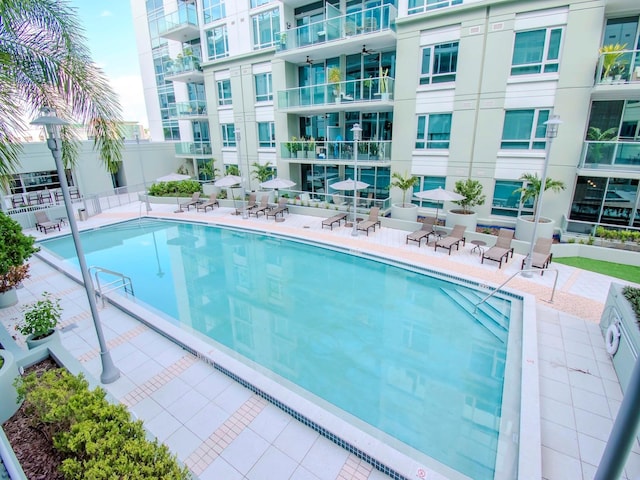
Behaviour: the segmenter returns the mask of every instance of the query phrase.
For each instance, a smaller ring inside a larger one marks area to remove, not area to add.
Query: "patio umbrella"
[[[364,189],[370,186],[364,182],[348,179],[330,185],[330,188],[337,190],[354,190],[353,201],[353,218],[354,230],[355,232],[356,214],[356,191]]]
[[[277,177],[263,182],[259,185],[264,188],[270,188],[274,189],[285,188],[289,188],[297,184],[293,181],[286,179],[282,179]]]
[[[437,187],[439,188],[427,190],[415,193],[414,195],[419,198],[423,199],[434,200],[439,202],[450,201],[456,201],[464,199],[465,197],[455,192],[446,190],[441,187]],[[437,226],[438,217],[439,203],[436,210],[436,224]]]
[[[214,182],[214,186],[223,187],[232,187],[238,185],[242,182],[242,178],[240,176],[232,175],[227,175],[219,179]],[[236,214],[238,213],[236,203],[235,194],[232,189],[232,198],[234,203],[234,207],[236,210]]]
[[[190,176],[176,173],[172,173],[167,175],[160,177],[155,180],[158,182],[162,182],[177,181],[188,180],[192,178]]]

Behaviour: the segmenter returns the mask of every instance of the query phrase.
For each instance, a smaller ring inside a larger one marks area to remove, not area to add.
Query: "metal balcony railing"
[[[640,50],[621,50],[613,52],[601,53],[598,59],[595,83],[597,85],[640,83]]]
[[[299,87],[278,91],[278,109],[288,109],[311,106],[325,106],[329,104],[334,104],[358,102],[374,102],[389,101],[393,99],[394,79],[390,77],[377,77],[365,79],[352,80],[335,83],[327,83],[304,87]]]
[[[369,8],[356,12],[327,19],[290,29],[280,34],[280,40],[276,46],[278,51],[291,50],[367,34],[387,30],[394,30],[398,10],[392,5],[383,5],[377,7]]]
[[[282,158],[313,159],[323,161],[347,160],[352,162],[355,158],[354,153],[354,141],[305,141],[293,140],[288,142],[282,142],[280,145],[280,153]],[[358,161],[390,161],[391,157],[392,141],[360,141],[358,144]]]
[[[581,168],[622,170],[640,172],[640,142],[628,141],[607,141],[603,142],[591,141],[585,141],[580,164]]]

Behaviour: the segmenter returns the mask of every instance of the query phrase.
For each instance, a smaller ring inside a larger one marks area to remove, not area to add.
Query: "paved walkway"
[[[107,305],[99,311],[112,357],[122,374],[120,379],[106,387],[109,392],[129,407],[153,434],[167,445],[200,479],[332,479],[379,479],[388,477],[311,429],[115,307]],[[550,298],[554,275],[536,275],[528,279],[516,277],[510,287],[537,296],[537,312],[541,413],[543,479],[592,479],[622,397],[618,381],[597,325],[612,278],[552,263],[558,271],[558,289],[553,304],[545,302]],[[153,205],[153,216],[199,220],[294,235],[388,257],[471,278],[488,285],[498,285],[519,269],[522,256],[517,255],[499,270],[494,262],[482,265],[469,244],[458,252],[434,251],[432,247],[405,245],[406,232],[384,227],[367,236],[352,237],[350,228],[321,229],[321,218],[290,214],[283,223],[252,218],[248,220],[230,214],[230,209],[223,208],[205,213],[197,212],[174,213],[175,206]],[[97,344],[84,289],[40,260],[31,261],[31,277],[19,292],[20,304],[32,301],[46,290],[62,298],[65,321],[61,324],[63,344],[98,379],[101,369]],[[82,229],[139,216],[139,205],[135,204],[106,212],[79,224]],[[636,445],[627,464],[626,474],[629,479],[640,477],[640,448]],[[0,320],[10,329],[20,313],[19,307],[0,310]],[[421,478],[417,467],[410,472],[409,478]]]

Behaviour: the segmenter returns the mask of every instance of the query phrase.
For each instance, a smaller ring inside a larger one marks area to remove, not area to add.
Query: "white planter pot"
[[[19,369],[11,352],[4,350],[0,350],[0,356],[4,359],[4,363],[0,370],[0,395],[3,399],[0,403],[0,424],[11,418],[23,402],[17,403],[18,395],[16,389],[13,384],[14,380],[20,376]]]
[[[399,220],[412,221],[414,222],[417,221],[418,209],[417,205],[409,204],[392,204],[391,211],[391,217]]]
[[[475,232],[477,225],[477,213],[473,212],[469,214],[458,213],[453,210],[449,210],[446,217],[445,226],[451,228],[455,227],[455,225],[464,225],[467,232]]]
[[[515,239],[531,242],[534,228],[533,216],[521,216],[516,219]],[[552,238],[555,228],[555,221],[545,217],[540,217],[540,221],[538,224],[536,232],[536,238]]]
[[[18,304],[18,299],[17,292],[15,288],[11,288],[11,289],[5,292],[0,293],[0,308],[6,308]]]

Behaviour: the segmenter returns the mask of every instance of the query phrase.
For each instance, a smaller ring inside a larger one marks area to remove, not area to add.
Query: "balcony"
[[[392,5],[383,5],[356,12],[331,18],[290,29],[281,33],[280,41],[277,45],[277,55],[293,62],[301,62],[305,60],[306,52],[298,52],[299,49],[314,48],[333,45],[335,52],[330,52],[322,57],[336,56],[344,52],[341,47],[346,39],[359,46],[364,42],[363,36],[372,36],[366,39],[367,47],[377,49],[395,42],[395,20],[397,16],[397,9]]]
[[[200,101],[195,100],[187,102],[180,102],[173,104],[170,108],[170,118],[186,119],[195,118],[199,119],[207,116],[207,108],[206,101]]]
[[[194,3],[181,3],[177,11],[168,14],[159,20],[158,33],[160,37],[180,42],[184,42],[200,38],[200,30],[198,24],[196,7]]]
[[[165,79],[169,81],[174,81],[190,83],[204,83],[204,75],[200,66],[200,59],[194,55],[180,56],[180,55],[165,64]]]
[[[608,141],[604,142],[590,141],[585,140],[580,164],[580,168],[591,169],[600,169],[635,172],[640,172],[640,142],[624,141]]]
[[[212,158],[212,149],[211,145],[209,141],[201,141],[199,142],[180,142],[175,144],[175,150],[176,156],[183,158]]]
[[[640,50],[622,50],[618,51],[599,54],[595,82],[596,86],[635,84],[635,86],[640,87]]]
[[[328,162],[344,164],[352,164],[354,161],[354,141],[290,141],[280,143],[280,154],[281,158],[303,160],[301,163],[311,163]],[[372,162],[378,163],[389,162],[391,158],[392,141],[360,141],[358,144],[358,161],[363,163]]]
[[[278,109],[293,113],[307,113],[315,107],[322,112],[346,108],[352,108],[356,102],[362,111],[374,110],[380,111],[382,107],[392,108],[394,85],[394,79],[390,77],[371,78],[345,81],[337,83],[327,83],[278,91]]]

